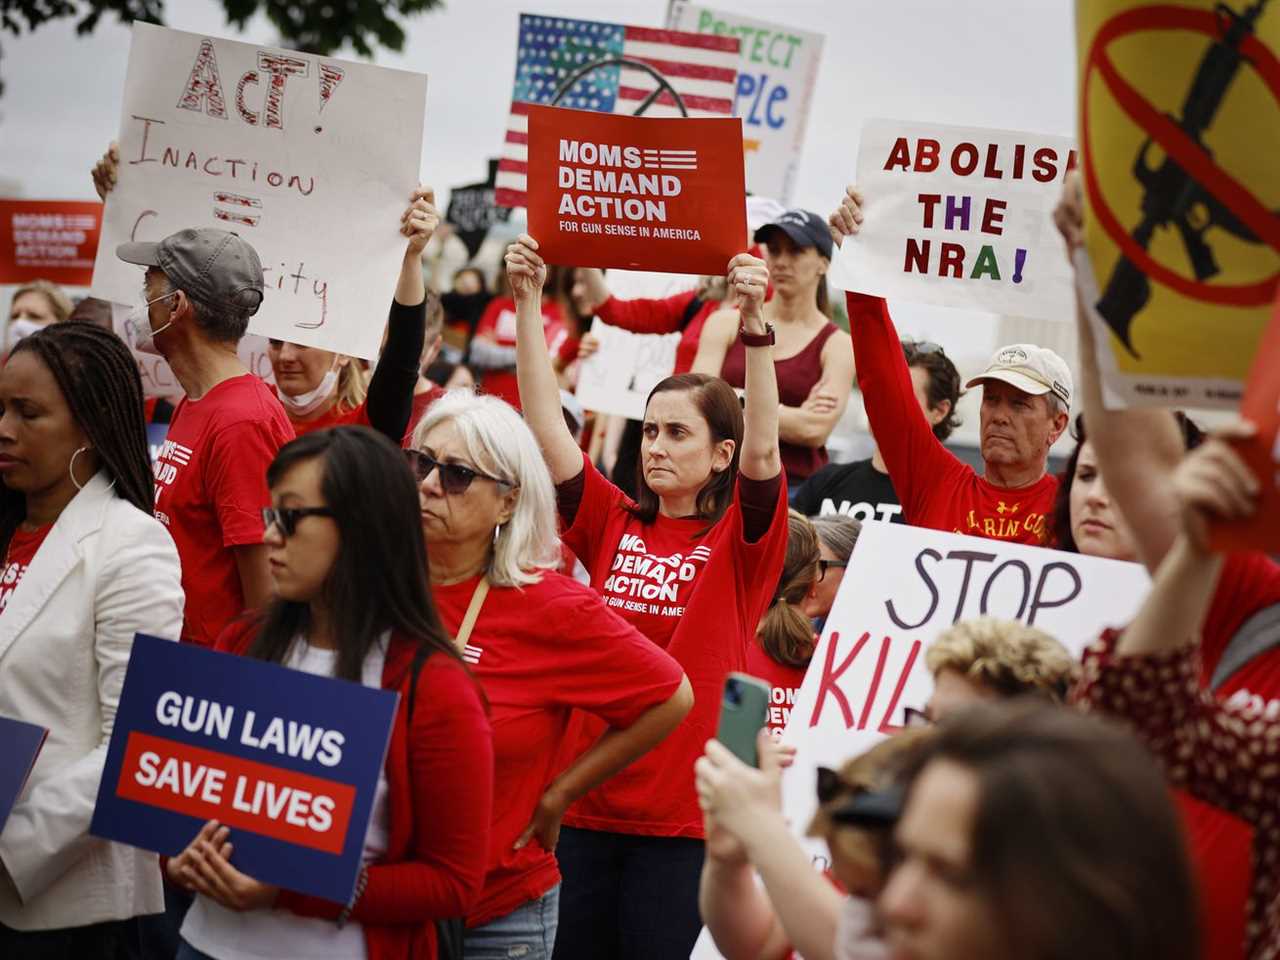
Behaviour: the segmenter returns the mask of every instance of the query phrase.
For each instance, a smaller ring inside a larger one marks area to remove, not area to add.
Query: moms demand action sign
[[[184,850],[206,821],[215,819],[231,828],[234,867],[257,879],[342,903],[350,899],[359,869],[377,781],[385,756],[399,695],[349,682],[312,675],[256,660],[138,635],[132,652],[91,827],[92,834],[172,856]]]
[[[537,106],[529,106],[528,225],[545,259],[551,264],[721,275],[730,259],[747,245],[741,121],[737,119],[652,119]]]

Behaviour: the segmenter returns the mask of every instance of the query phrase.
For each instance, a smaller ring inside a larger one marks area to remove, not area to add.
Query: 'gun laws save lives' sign
[[[528,223],[544,258],[552,264],[722,275],[729,260],[747,245],[741,122],[736,119],[652,119],[537,106],[529,106]]]
[[[256,879],[340,902],[349,900],[359,870],[378,777],[384,761],[398,694],[288,669],[278,665],[139,635],[130,659],[91,827],[92,834],[173,856],[185,849],[206,821],[215,819],[231,828],[233,866]]]
[[[1018,132],[903,121],[871,120],[863,126],[855,179],[863,192],[865,220],[859,235],[844,242],[833,264],[832,280],[843,289],[879,296],[1042,319],[1069,321],[1074,317],[1073,275],[1052,217],[1067,172],[1077,164],[1076,150],[1068,138]]]

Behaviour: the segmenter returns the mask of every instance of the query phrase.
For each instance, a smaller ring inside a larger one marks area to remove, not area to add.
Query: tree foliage
[[[230,23],[241,31],[254,15],[262,11],[279,32],[281,46],[319,55],[330,55],[347,43],[361,56],[370,57],[377,46],[400,52],[407,37],[398,19],[442,7],[444,0],[220,0]],[[76,29],[82,35],[93,31],[103,15],[114,14],[124,24],[137,19],[164,24],[164,0],[0,0],[0,26],[16,36],[50,21],[71,17],[77,18]]]

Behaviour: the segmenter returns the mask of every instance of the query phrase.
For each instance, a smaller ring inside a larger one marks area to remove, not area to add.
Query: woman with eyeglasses
[[[401,693],[364,843],[364,863],[350,903],[336,903],[268,885],[242,873],[231,863],[236,835],[211,821],[167,867],[170,880],[198,894],[182,926],[179,960],[324,957],[381,960],[436,957],[436,922],[466,915],[479,893],[484,875],[493,791],[493,738],[482,694],[444,631],[429,594],[426,553],[418,521],[417,491],[400,449],[367,427],[343,427],[313,432],[282,447],[267,473],[273,506],[263,511],[274,599],[258,616],[231,624],[218,639],[217,649]]]
[[[767,728],[775,738],[781,737],[816,645],[812,622],[804,611],[803,604],[812,597],[818,583],[821,561],[819,540],[811,521],[794,511],[789,511],[787,547],[782,571],[770,605],[761,619],[746,659],[746,672],[769,683],[772,689]]]
[[[820,635],[836,598],[862,527],[860,522],[852,517],[833,514],[809,518],[818,537],[820,554],[819,561],[818,580],[810,594],[803,602],[802,609],[813,621],[814,633]]]
[[[138,369],[125,345],[112,331],[72,320],[46,326],[19,340],[0,372],[0,704],[0,715],[46,727],[48,735],[6,822],[0,824],[0,957],[135,957],[140,937],[139,918],[163,909],[160,872],[155,854],[89,836],[89,828],[134,636],[139,632],[177,640],[184,606],[178,556],[167,530],[152,514],[154,493]],[[25,774],[13,756],[10,774]]]
[[[523,234],[505,255],[517,303],[519,384],[525,415],[554,479],[565,541],[589,572],[591,585],[618,614],[679,662],[690,680],[696,701],[686,720],[658,748],[581,799],[565,817],[557,854],[563,879],[557,958],[600,957],[686,960],[702,926],[696,907],[697,879],[704,855],[703,826],[688,770],[716,729],[722,685],[728,671],[742,670],[759,621],[772,599],[786,549],[786,491],[778,445],[778,402],[771,343],[761,310],[769,274],[762,261],[744,253],[728,262],[728,285],[742,318],[747,357],[745,407],[723,379],[697,374],[672,375],[655,386],[646,402],[638,464],[638,498],[634,502],[603,477],[574,441],[561,414],[559,391],[541,329],[539,300],[545,268],[534,239]],[[590,743],[601,731],[600,721],[585,717],[582,743]]]
[[[653,748],[675,728],[692,706],[692,692],[677,663],[611,610],[593,589],[556,571],[561,562],[553,484],[533,435],[516,411],[500,399],[458,390],[435,402],[418,426],[408,455],[418,477],[422,528],[431,556],[431,588],[443,621],[486,693],[493,723],[496,764],[494,813],[484,890],[468,916],[463,955],[469,960],[550,960],[556,937],[560,874],[554,854],[562,818],[570,804]],[[593,741],[577,744],[570,720],[574,709],[596,718],[603,732]]]

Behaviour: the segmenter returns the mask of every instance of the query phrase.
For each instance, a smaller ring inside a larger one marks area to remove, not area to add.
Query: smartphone
[[[766,723],[771,691],[769,684],[755,677],[736,672],[728,674],[725,681],[717,734],[717,739],[731,750],[737,757],[750,766],[758,766],[757,737],[759,731]]]

